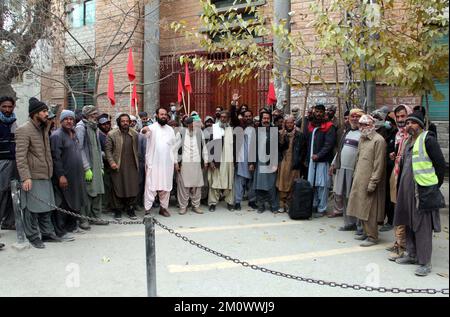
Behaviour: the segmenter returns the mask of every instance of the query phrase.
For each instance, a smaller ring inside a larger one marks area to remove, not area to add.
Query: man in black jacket
[[[431,271],[431,261],[433,232],[440,232],[441,228],[440,222],[439,209],[445,206],[444,198],[439,189],[443,183],[445,172],[445,160],[440,147],[432,131],[424,131],[425,125],[424,117],[421,112],[415,112],[407,117],[406,128],[410,137],[405,146],[405,151],[401,163],[401,171],[394,220],[394,225],[406,225],[406,254],[394,261],[399,264],[420,264],[414,273],[419,276],[427,276]]]
[[[312,121],[310,121],[306,129],[307,137],[307,156],[306,160],[308,163],[308,181],[312,184],[315,189],[313,205],[316,211],[313,215],[315,218],[324,216],[326,212],[330,179],[328,173],[329,167],[334,155],[334,149],[336,142],[336,129],[332,122],[327,121],[325,114],[325,106],[322,104],[317,104],[314,108],[313,117]]]

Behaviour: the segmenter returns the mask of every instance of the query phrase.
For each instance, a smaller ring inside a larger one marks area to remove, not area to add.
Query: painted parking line
[[[289,262],[305,260],[308,259],[342,255],[365,252],[384,249],[392,243],[385,243],[370,247],[362,247],[358,246],[346,248],[342,248],[311,252],[297,254],[285,256],[272,257],[242,260],[253,265],[264,265],[268,264]],[[221,261],[223,262],[218,262],[206,264],[188,265],[169,265],[167,266],[170,273],[178,273],[195,272],[215,270],[228,269],[239,267],[242,266],[229,261]]]
[[[274,227],[287,226],[302,225],[302,222],[287,221],[285,222],[280,222],[266,223],[256,224],[238,225],[218,226],[205,227],[193,228],[173,228],[176,232],[185,234],[188,233],[195,233],[212,232],[232,230],[252,229]],[[142,227],[142,231],[137,231],[118,233],[93,234],[87,233],[83,235],[77,235],[76,239],[106,238],[134,237],[144,237],[144,227]],[[168,234],[168,232],[164,230],[156,230],[154,233],[158,235],[163,234]]]

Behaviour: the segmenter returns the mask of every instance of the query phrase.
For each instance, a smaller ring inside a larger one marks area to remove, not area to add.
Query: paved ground
[[[190,214],[181,216],[172,212],[173,217],[166,219],[157,218],[164,223],[191,238],[221,252],[268,268],[298,275],[333,281],[394,287],[449,288],[449,255],[448,210],[442,213],[443,232],[435,235],[433,250],[433,273],[424,279],[413,275],[415,266],[401,266],[387,260],[385,248],[392,239],[392,231],[381,234],[381,245],[370,248],[361,248],[351,233],[336,231],[342,222],[342,218],[329,219],[325,218],[308,221],[291,221],[286,214],[274,215],[268,212],[261,214],[245,210],[238,212],[230,212],[221,207],[214,213],[207,212],[203,215]],[[13,250],[10,246],[15,240],[15,232],[3,231],[1,240],[9,246],[0,253],[0,296],[146,296],[144,226],[111,225],[94,227],[89,233],[77,236],[76,242],[48,244],[45,250],[31,249],[20,252]],[[159,296],[343,296],[383,296],[382,294],[317,286],[285,279],[244,268],[209,254],[157,228],[157,287]]]

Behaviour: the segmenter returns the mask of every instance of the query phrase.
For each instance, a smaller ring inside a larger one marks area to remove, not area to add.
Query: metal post
[[[17,180],[11,180],[11,187],[12,203],[15,216],[15,223],[17,238],[17,242],[12,247],[19,251],[30,247],[25,237],[23,218],[22,210],[20,206],[20,189],[19,184]]]
[[[144,111],[147,111],[149,116],[151,117],[159,106],[160,102],[160,86],[159,82],[160,78],[160,32],[159,28],[160,24],[160,0],[153,0],[148,2],[145,6],[144,35],[144,64],[143,68],[144,74],[144,81],[145,85],[143,86],[144,98]]]
[[[146,261],[147,283],[147,291],[148,297],[156,297],[156,272],[155,239],[155,231],[154,224],[152,216],[145,216],[144,219],[145,229],[146,251]]]

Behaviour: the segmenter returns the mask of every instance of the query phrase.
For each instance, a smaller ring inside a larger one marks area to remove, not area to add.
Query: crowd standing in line
[[[217,105],[215,114],[202,120],[196,111],[184,115],[180,105],[174,104],[157,109],[153,117],[142,111],[136,117],[123,112],[116,116],[114,128],[109,114],[99,114],[95,106],[86,106],[80,111],[63,110],[58,117],[49,112],[48,106],[35,98],[29,99],[29,120],[19,128],[16,122],[14,98],[0,96],[0,221],[2,230],[15,230],[10,181],[17,179],[21,184],[21,204],[25,234],[31,245],[37,248],[45,248],[44,242],[74,241],[76,234],[83,234],[94,225],[108,225],[102,214],[111,212],[116,220],[120,221],[124,212],[129,219],[137,220],[136,209],[144,208],[147,215],[157,207],[161,216],[170,217],[170,198],[175,195],[180,216],[190,211],[203,215],[202,204],[212,213],[223,199],[229,211],[241,210],[244,201],[248,199],[248,209],[258,212],[288,213],[293,197],[294,182],[302,177],[314,188],[313,217],[343,217],[342,231],[353,231],[362,248],[379,244],[379,232],[393,230],[393,244],[387,259],[399,264],[417,264],[416,276],[427,276],[431,271],[432,233],[440,231],[439,209],[446,206],[440,188],[444,180],[446,163],[437,140],[436,126],[425,119],[426,113],[423,107],[396,106],[391,110],[385,106],[369,114],[358,108],[348,109],[340,122],[334,105],[315,104],[302,118],[299,107],[294,106],[289,114],[266,107],[255,116],[247,105],[239,105],[239,94],[233,94],[229,109]],[[53,205],[94,219],[86,221],[58,212]]]

